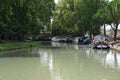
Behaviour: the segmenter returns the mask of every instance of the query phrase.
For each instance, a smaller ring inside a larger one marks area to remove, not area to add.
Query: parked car
[[[108,49],[109,47],[107,39],[105,36],[95,36],[92,43],[93,48],[102,49]]]

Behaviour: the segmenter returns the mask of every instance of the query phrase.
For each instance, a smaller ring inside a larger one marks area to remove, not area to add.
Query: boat
[[[64,37],[60,37],[56,36],[51,39],[53,42],[66,42],[66,38]]]
[[[87,45],[89,45],[91,43],[91,39],[88,37],[76,37],[73,42],[76,44]]]
[[[92,47],[98,49],[109,49],[108,41],[106,37],[104,36],[95,36],[92,43]]]

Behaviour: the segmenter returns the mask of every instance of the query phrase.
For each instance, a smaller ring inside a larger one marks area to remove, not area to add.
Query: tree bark
[[[90,39],[92,39],[92,33],[91,28],[89,31]]]
[[[106,27],[104,23],[104,36],[106,36]]]
[[[2,34],[1,36],[2,32],[0,31],[0,41],[1,39]]]
[[[114,36],[114,41],[116,41],[117,34],[118,28],[118,23],[115,24]]]

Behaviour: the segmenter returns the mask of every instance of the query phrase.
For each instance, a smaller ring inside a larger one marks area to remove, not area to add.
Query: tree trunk
[[[91,28],[89,31],[90,39],[92,39],[92,33]]]
[[[3,40],[3,33],[5,32],[1,31],[0,36],[0,40]]]
[[[8,32],[4,32],[4,40],[7,41],[9,40],[9,33]]]
[[[117,34],[118,28],[118,23],[115,24],[114,36],[114,41],[116,41]]]
[[[22,33],[20,33],[19,38],[20,41],[24,41],[25,39],[24,34]]]
[[[106,36],[106,27],[104,23],[104,36]]]
[[[1,36],[2,32],[0,31],[0,41],[1,39],[2,34]]]

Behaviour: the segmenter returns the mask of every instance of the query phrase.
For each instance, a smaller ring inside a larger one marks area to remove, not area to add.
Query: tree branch
[[[115,29],[112,25],[111,23],[110,25],[113,30],[115,30]]]

